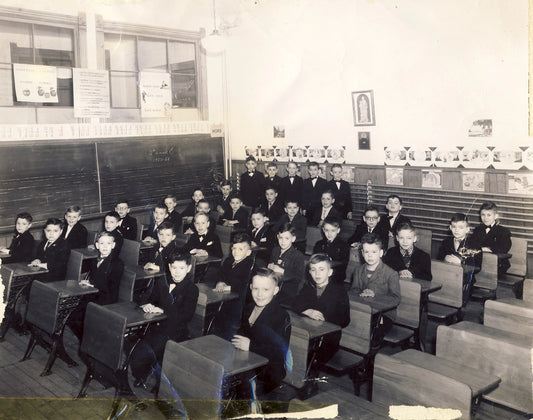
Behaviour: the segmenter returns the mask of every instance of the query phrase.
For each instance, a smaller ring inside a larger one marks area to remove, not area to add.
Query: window
[[[158,72],[163,72],[171,74],[172,94],[172,106],[176,108],[195,108],[199,107],[198,92],[198,76],[196,54],[196,44],[192,42],[118,34],[105,33],[104,42],[106,69],[110,71],[111,99],[111,107],[116,108],[140,108],[137,85],[139,71]]]
[[[68,28],[42,25],[38,24],[0,20],[0,106],[25,105],[38,106],[73,106],[72,67],[75,67],[75,50],[74,31]],[[12,63],[35,64],[57,67],[58,103],[39,103],[17,102],[15,93],[12,70]]]

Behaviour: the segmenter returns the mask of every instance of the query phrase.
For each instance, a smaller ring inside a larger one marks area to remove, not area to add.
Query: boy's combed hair
[[[403,203],[403,202],[402,198],[398,195],[393,193],[388,195],[385,201],[387,203],[389,199],[398,199],[401,206]]]
[[[115,242],[115,237],[110,233],[106,231],[101,231],[103,232],[99,232],[95,239],[95,243],[99,241],[100,238],[104,237],[108,237],[112,238],[113,242]]]
[[[342,165],[340,164],[336,163],[331,166],[331,170],[335,168],[339,168],[342,169]]]
[[[246,159],[245,162],[253,161],[256,162],[256,160],[254,156],[253,155],[249,155]]]
[[[299,201],[295,198],[289,198],[285,200],[284,205],[286,207],[289,205],[287,204],[293,203],[297,205],[299,208]]]
[[[277,286],[278,285],[278,281],[277,277],[274,272],[274,271],[266,267],[259,267],[261,268],[257,268],[255,275],[252,277],[265,277],[271,279],[276,285]]]
[[[175,195],[171,194],[164,196],[163,202],[167,199],[171,199],[175,202],[177,202],[177,197]]]
[[[18,218],[26,220],[28,223],[32,223],[33,219],[29,212],[21,212],[21,213],[16,214],[15,223]]]
[[[324,191],[323,190],[322,195],[327,194],[328,194],[332,197],[330,198],[334,198],[334,194],[332,190],[328,189]]]
[[[125,199],[121,200],[116,201],[115,207],[119,206],[121,204],[126,204],[129,208],[129,201]]]
[[[401,223],[397,228],[397,233],[404,230],[408,230],[416,234],[417,232],[416,228],[410,223]]]
[[[106,213],[104,217],[104,218],[110,216],[108,217],[113,217],[118,221],[120,221],[120,215],[115,211],[111,211],[107,213]]]
[[[313,161],[314,162],[309,162],[308,164],[308,168],[311,167],[315,167],[319,168],[319,164],[318,163]]]
[[[168,260],[168,264],[170,265],[177,261],[182,261],[186,262],[187,266],[191,264],[191,258],[190,254],[186,253],[174,253],[172,254],[171,254]]]
[[[289,223],[284,223],[279,227],[278,232],[278,234],[281,234],[287,232],[291,233],[292,236],[296,236],[296,229]]]
[[[232,244],[247,243],[251,248],[251,240],[250,236],[246,233],[238,233],[234,235],[232,240]]]
[[[363,213],[363,215],[366,215],[367,212],[372,211],[376,211],[378,214],[379,216],[379,210],[377,206],[375,205],[367,205]]]
[[[49,225],[54,225],[58,226],[62,229],[64,226],[64,222],[61,220],[57,218],[48,218],[45,224],[45,228]]]
[[[491,201],[487,201],[482,204],[480,208],[480,212],[484,210],[493,210],[496,212],[498,212],[498,208],[496,204],[495,203]]]
[[[194,221],[196,221],[198,217],[202,216],[206,217],[209,222],[209,215],[204,212],[197,212],[194,216]]]
[[[154,210],[159,209],[163,209],[168,212],[168,208],[167,207],[164,203],[160,202],[155,205]]]
[[[210,204],[209,201],[205,199],[203,199],[199,200],[196,204],[197,206],[202,203],[207,203],[209,206],[210,208]]]
[[[81,207],[76,205],[72,205],[74,206],[70,206],[66,209],[65,214],[70,213],[81,213],[82,211]]]
[[[312,265],[313,264],[317,264],[322,262],[326,262],[331,269],[332,261],[331,259],[327,254],[323,253],[316,253],[318,254],[313,254],[310,258],[308,262],[308,266]]]
[[[267,168],[272,167],[278,168],[276,167],[278,167],[276,163],[274,162],[270,162],[269,164],[268,162]]]
[[[229,197],[230,201],[234,199],[237,199],[241,201],[242,203],[242,198],[239,193],[234,192],[236,193],[229,194],[231,195]]]
[[[330,225],[336,228],[340,228],[341,226],[341,221],[336,217],[326,217],[326,219],[324,219],[323,225],[329,224]]]
[[[467,216],[463,213],[456,213],[451,217],[450,222],[450,223],[457,222],[466,222],[468,225],[468,220]]]
[[[273,190],[276,193],[278,193],[278,191],[275,186],[269,185],[271,186],[268,186],[265,190],[265,192],[269,190]]]
[[[223,180],[222,182],[221,180],[220,187],[226,186],[230,186],[231,188],[232,184],[230,180]]]
[[[266,214],[264,210],[260,207],[256,207],[252,210],[251,215],[257,214],[261,214],[264,218],[266,215]]]
[[[383,244],[381,238],[377,235],[375,233],[371,232],[372,233],[366,233],[361,239],[361,245],[366,244],[377,244],[381,250],[382,248],[383,250]]]
[[[168,220],[164,220],[158,227],[158,231],[160,231],[166,229],[171,229],[173,234],[175,234],[175,228],[174,224],[170,221]]]
[[[200,191],[203,195],[203,191],[201,187],[197,187],[193,189],[192,194],[193,196],[195,192]]]

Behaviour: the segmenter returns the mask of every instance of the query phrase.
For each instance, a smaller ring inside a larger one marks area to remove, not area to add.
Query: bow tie
[[[249,176],[253,176],[254,175],[254,171],[249,171],[248,174]]]
[[[293,179],[296,177],[294,176],[289,176],[289,179]]]
[[[319,177],[314,177],[310,178],[311,180],[312,181],[317,179]]]

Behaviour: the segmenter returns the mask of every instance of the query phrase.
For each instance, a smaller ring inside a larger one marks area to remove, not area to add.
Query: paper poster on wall
[[[299,147],[294,147],[292,148],[291,159],[292,160],[299,163],[305,162],[307,159],[307,148],[305,147],[301,147],[297,146]]]
[[[342,169],[342,179],[350,183],[355,183],[355,168],[352,166],[343,166]]]
[[[253,156],[256,160],[260,160],[261,151],[261,147],[259,146],[246,146],[245,149],[245,155],[247,159],[249,156]]]
[[[434,164],[438,167],[457,167],[461,163],[459,155],[460,150],[456,148],[442,147],[437,147],[433,152],[433,156]]]
[[[403,168],[386,168],[386,184],[389,185],[403,185]]]
[[[482,147],[480,148],[464,148],[460,151],[459,156],[461,164],[466,168],[481,168],[485,169],[492,164],[492,152],[486,147]]]
[[[384,147],[385,157],[384,161],[385,165],[405,165],[407,162],[407,150],[404,148],[398,148]]]
[[[263,161],[272,161],[274,158],[274,147],[273,147],[263,146],[265,147],[261,147],[261,157]]]
[[[493,163],[492,161],[493,166],[497,169],[519,169],[523,165],[522,160],[522,151],[518,149],[496,149],[492,151],[493,157],[492,156]]]
[[[74,106],[75,118],[110,118],[110,101],[109,78],[108,71],[102,70],[94,70],[73,68],[73,84]]]
[[[274,150],[275,156],[275,160],[282,162],[287,162],[289,159],[290,152],[290,148],[288,147],[276,147]]]
[[[442,171],[438,170],[422,170],[422,187],[427,188],[442,188]]]
[[[345,162],[345,146],[337,148],[328,148],[326,152],[327,159],[328,163],[337,163],[341,164]]]
[[[22,102],[58,103],[57,84],[57,72],[56,67],[39,65],[17,64],[13,64],[13,71],[15,86],[15,90],[17,101]]]
[[[314,162],[321,163],[325,162],[326,158],[326,149],[322,147],[318,147],[312,146],[308,149],[308,157],[309,161]]]
[[[528,169],[533,170],[533,148],[525,146],[520,148],[523,149],[523,156],[524,164]]]
[[[508,173],[508,192],[512,194],[522,194],[533,195],[533,174]]]
[[[141,117],[148,117],[157,118],[170,116],[172,100],[170,74],[157,72],[140,72],[139,86],[141,98]]]
[[[430,148],[424,149],[413,149],[409,148],[407,155],[407,162],[412,166],[430,166],[433,162],[433,152]]]
[[[482,192],[485,191],[485,172],[462,172],[462,186],[464,191],[478,191]]]

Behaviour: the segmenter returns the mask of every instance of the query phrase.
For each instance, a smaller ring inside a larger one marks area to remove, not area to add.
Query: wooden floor
[[[50,376],[41,377],[40,374],[45,365],[48,354],[43,348],[37,346],[29,360],[20,363],[30,336],[20,334],[11,329],[7,334],[4,341],[0,343],[0,419],[45,419],[94,420],[107,418],[111,410],[114,397],[114,389],[105,389],[96,381],[92,381],[87,392],[88,397],[83,399],[75,399],[80,389],[85,372],[85,366],[78,356],[78,340],[67,328],[65,332],[65,344],[69,355],[80,364],[70,368],[60,359],[56,360]],[[120,401],[121,415],[116,418],[139,419],[162,419],[164,416],[153,401],[153,395],[142,389],[133,388],[140,401]],[[522,417],[497,407],[482,403],[474,419],[518,419]],[[337,387],[349,392],[353,392],[351,381],[346,377],[326,377],[327,384],[319,384],[319,388],[324,390]],[[464,316],[467,321],[480,322],[481,304],[472,301],[467,307]],[[429,350],[434,348],[436,325],[429,323],[426,345]],[[291,403],[291,411],[319,407],[315,405],[297,406]],[[498,291],[499,298],[512,296],[511,292],[507,289]],[[401,349],[388,347],[381,350],[389,355]],[[364,385],[360,395],[366,395]]]

